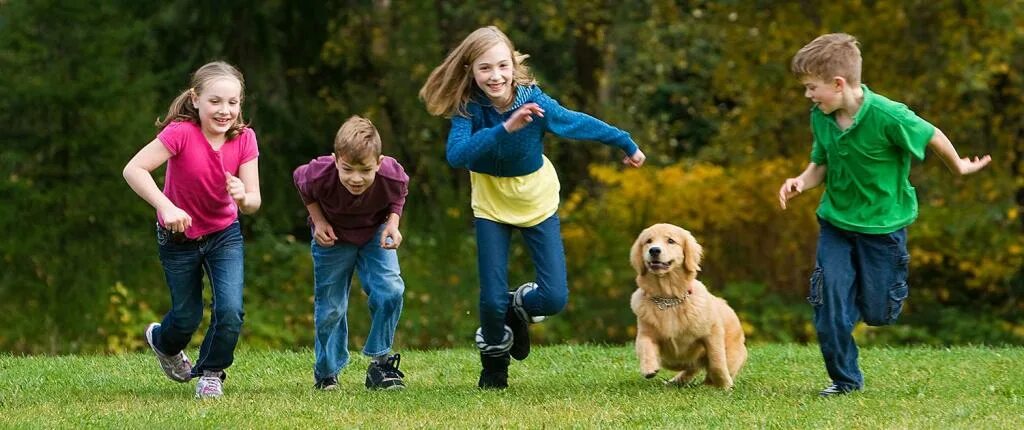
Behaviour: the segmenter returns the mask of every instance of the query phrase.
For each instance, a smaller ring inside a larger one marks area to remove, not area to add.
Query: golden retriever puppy
[[[661,368],[679,371],[668,383],[682,386],[692,380],[701,369],[706,371],[705,384],[727,389],[731,388],[735,377],[747,358],[744,335],[737,315],[725,300],[712,295],[696,277],[702,259],[702,249],[690,232],[672,224],[655,224],[642,231],[631,248],[631,263],[637,274],[636,281],[638,288],[631,297],[631,308],[637,317],[637,330],[635,346],[641,374],[647,378],[653,378]]]

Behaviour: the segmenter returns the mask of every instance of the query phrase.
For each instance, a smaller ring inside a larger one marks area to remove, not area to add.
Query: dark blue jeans
[[[211,322],[200,348],[200,353],[192,372],[194,376],[200,376],[204,370],[216,371],[228,368],[232,363],[244,315],[242,297],[244,280],[243,273],[244,251],[240,225],[237,220],[228,227],[218,232],[207,235],[202,240],[177,242],[158,227],[157,234],[159,252],[171,298],[171,309],[164,317],[160,327],[153,331],[153,343],[159,351],[168,355],[174,355],[186,348],[194,332],[199,328],[203,315],[203,274],[208,275],[212,291],[212,313]]]
[[[860,389],[863,385],[863,376],[858,366],[858,349],[852,334],[855,325],[862,319],[867,325],[878,326],[892,324],[898,318],[909,290],[907,282],[909,256],[906,243],[906,227],[888,234],[863,234],[840,229],[819,218],[820,234],[818,243],[816,267],[810,279],[810,290],[808,298],[814,309],[814,324],[827,371],[834,384],[846,389]]]
[[[536,226],[528,227],[518,227],[479,218],[475,219],[479,274],[481,287],[479,308],[482,333],[487,344],[497,345],[501,343],[504,335],[505,316],[509,298],[508,268],[511,233],[516,230],[521,232],[535,267],[537,288],[524,296],[524,307],[531,316],[544,316],[556,314],[564,308],[568,299],[568,291],[564,248],[560,231],[560,221],[556,213]]]

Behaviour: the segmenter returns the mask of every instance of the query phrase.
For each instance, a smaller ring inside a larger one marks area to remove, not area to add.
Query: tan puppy
[[[747,358],[744,334],[736,314],[723,299],[713,296],[696,277],[700,267],[702,249],[690,232],[672,224],[655,224],[642,231],[632,246],[631,263],[637,274],[636,281],[638,288],[631,297],[631,307],[637,318],[636,352],[642,375],[652,379],[661,368],[679,371],[668,383],[682,385],[692,380],[701,369],[707,371],[704,383],[727,389],[732,387],[734,379]]]

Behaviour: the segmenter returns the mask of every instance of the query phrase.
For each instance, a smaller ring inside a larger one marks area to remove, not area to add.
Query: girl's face
[[[502,106],[508,103],[512,97],[512,88],[514,67],[511,50],[503,43],[497,43],[473,61],[471,66],[475,83],[488,97],[496,106]]]
[[[380,167],[381,158],[369,157],[363,160],[350,160],[346,157],[341,157],[335,156],[335,162],[339,175],[339,179],[343,186],[353,195],[360,195],[370,188],[374,181],[376,174]]]
[[[193,95],[193,104],[198,110],[202,131],[209,137],[222,137],[236,121],[240,113],[241,107],[241,85],[236,79],[225,77],[215,79],[207,83],[201,94]]]
[[[800,79],[805,88],[804,96],[814,102],[823,113],[830,114],[837,110],[841,106],[842,100],[842,93],[840,85],[835,82],[828,82],[818,78],[806,76]]]

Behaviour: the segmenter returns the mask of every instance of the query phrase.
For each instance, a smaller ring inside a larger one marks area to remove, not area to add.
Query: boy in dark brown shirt
[[[294,182],[309,213],[308,221],[312,232],[311,250],[314,270],[315,387],[324,391],[338,388],[337,375],[349,362],[348,344],[347,309],[352,276],[355,271],[367,296],[371,317],[371,326],[363,351],[372,361],[367,371],[365,386],[371,389],[404,389],[403,374],[399,369],[400,354],[389,355],[403,304],[404,281],[401,277],[396,250],[402,242],[399,223],[408,191],[408,177],[396,159],[381,155],[381,141],[377,130],[369,120],[354,115],[341,126],[335,139],[333,154],[319,157],[297,168],[293,174]]]

